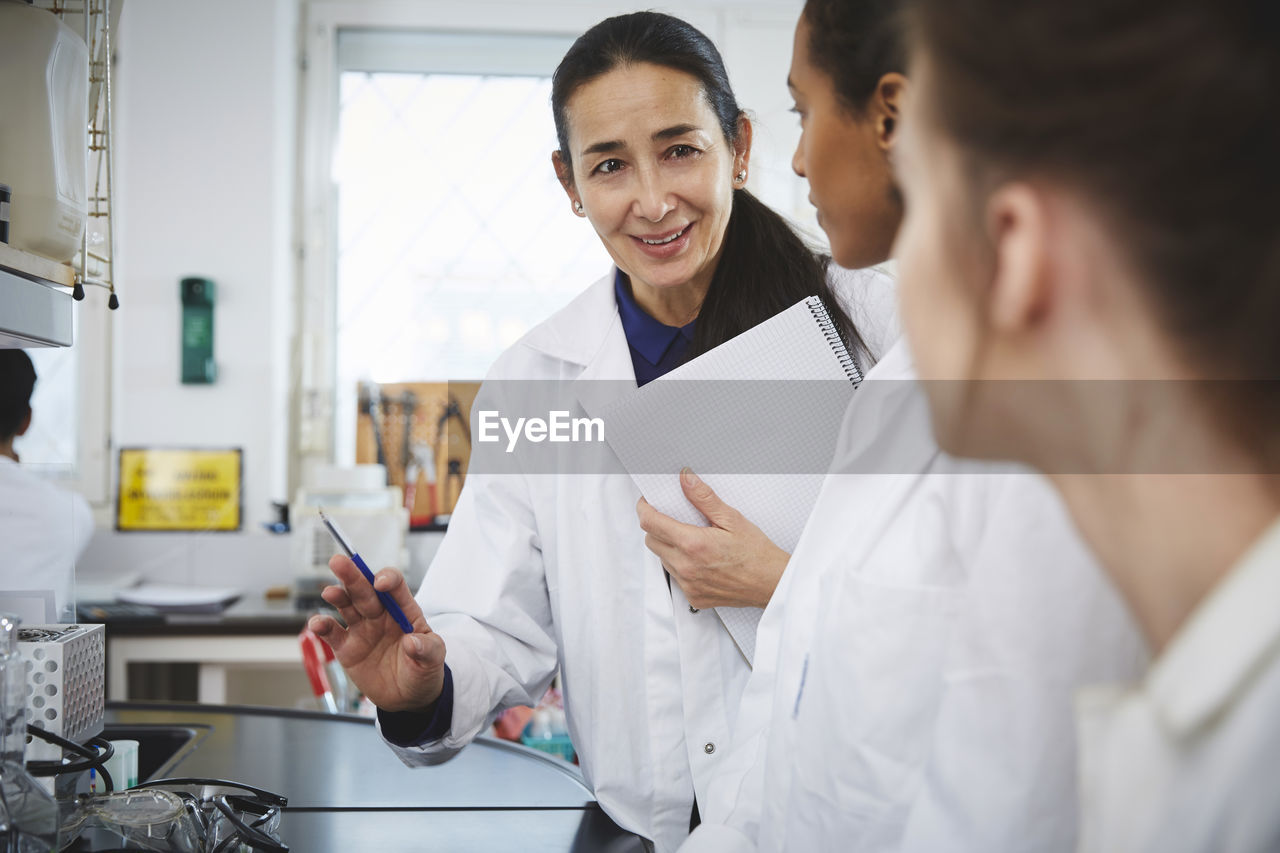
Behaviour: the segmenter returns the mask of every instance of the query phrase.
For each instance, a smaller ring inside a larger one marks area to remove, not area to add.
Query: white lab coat
[[[701,804],[704,823],[681,850],[855,851],[1071,851],[1076,827],[1072,691],[1082,683],[1125,680],[1140,669],[1145,654],[1135,626],[1070,525],[1057,497],[1041,478],[1020,469],[959,461],[938,452],[905,345],[899,342],[869,374],[847,414],[836,458],[799,545],[759,627],[755,668],[744,698],[732,754]]]
[[[0,554],[0,594],[50,590],[54,594],[56,618],[63,621],[74,621],[74,569],[94,530],[89,505],[81,495],[58,488],[7,457],[0,455]]]
[[[1078,703],[1081,755],[1082,822],[1081,853],[1249,853],[1280,850],[1280,600],[1280,522],[1278,518],[1196,608],[1139,684],[1082,691]]]
[[[443,762],[485,729],[498,709],[537,702],[559,666],[569,728],[585,776],[602,808],[622,827],[653,840],[658,851],[672,851],[687,835],[695,792],[703,801],[712,775],[725,754],[750,667],[713,611],[692,613],[677,584],[669,584],[657,558],[646,546],[634,510],[641,494],[626,474],[486,475],[472,471],[450,522],[449,530],[417,596],[431,626],[445,640],[455,691],[451,731],[441,741],[417,748],[392,747],[408,765]],[[582,381],[595,395],[604,384],[590,380],[624,380],[635,388],[630,352],[616,307],[612,272],[504,353],[486,379]],[[832,281],[856,303],[851,310],[874,351],[892,331],[892,290],[883,274],[847,272]]]

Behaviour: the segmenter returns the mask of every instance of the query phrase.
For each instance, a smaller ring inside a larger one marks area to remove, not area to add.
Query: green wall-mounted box
[[[196,277],[189,277],[181,279],[180,288],[182,305],[181,380],[183,384],[210,384],[216,380],[217,369],[213,354],[215,286],[211,279]]]

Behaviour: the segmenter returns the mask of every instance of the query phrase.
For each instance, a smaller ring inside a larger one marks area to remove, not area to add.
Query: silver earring
[[[738,173],[735,177],[735,182],[740,184],[744,182],[746,178],[747,174],[745,170]]]
[[[574,210],[579,214],[583,214],[584,208],[580,200],[574,202]]]

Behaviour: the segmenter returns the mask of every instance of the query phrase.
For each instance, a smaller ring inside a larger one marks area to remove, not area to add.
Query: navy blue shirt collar
[[[634,299],[629,281],[621,271],[617,269],[615,277],[615,294],[625,335],[633,353],[641,356],[653,367],[663,362],[665,356],[669,356],[673,345],[679,338],[681,355],[693,337],[696,320],[680,327],[665,325],[645,312]]]

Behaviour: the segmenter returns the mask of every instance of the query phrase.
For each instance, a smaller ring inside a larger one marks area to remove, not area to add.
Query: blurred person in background
[[[89,506],[81,495],[60,489],[21,464],[13,442],[29,430],[34,416],[30,403],[37,377],[30,357],[21,349],[0,349],[0,552],[0,609],[18,607],[29,613],[23,593],[52,594],[52,614],[46,610],[41,620],[74,622],[74,569],[92,534],[93,524]]]

